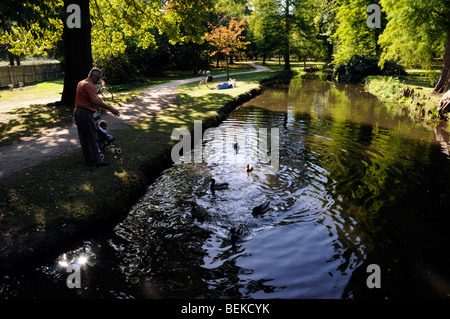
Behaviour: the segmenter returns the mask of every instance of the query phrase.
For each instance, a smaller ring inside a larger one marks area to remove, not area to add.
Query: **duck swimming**
[[[234,242],[244,237],[247,233],[247,228],[244,224],[240,224],[237,228],[232,227],[230,230],[230,237],[232,242]]]
[[[214,178],[212,178],[210,187],[211,191],[220,190],[227,189],[229,185],[229,183],[222,183],[216,184],[216,182]]]
[[[265,203],[260,205],[253,208],[252,215],[256,217],[256,216],[260,216],[266,213],[269,209],[270,202],[269,201]]]
[[[191,213],[192,217],[202,223],[209,217],[207,210],[193,202],[191,204]]]

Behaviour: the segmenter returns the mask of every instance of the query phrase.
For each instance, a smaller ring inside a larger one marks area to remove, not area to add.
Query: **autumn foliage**
[[[209,54],[214,55],[218,53],[222,53],[228,56],[234,53],[239,52],[239,50],[243,50],[249,42],[244,41],[245,37],[242,33],[243,33],[246,27],[246,23],[245,19],[239,20],[231,19],[228,26],[215,26],[210,23],[209,24],[211,31],[205,34],[205,39],[209,42],[211,46],[217,49]]]

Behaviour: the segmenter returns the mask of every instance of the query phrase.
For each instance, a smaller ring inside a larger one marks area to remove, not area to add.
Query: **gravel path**
[[[23,169],[31,167],[41,163],[55,158],[67,152],[79,147],[77,130],[75,125],[66,125],[66,126],[49,129],[42,135],[22,138],[20,142],[15,143],[11,145],[0,147],[0,179],[5,178]],[[176,97],[176,87],[192,82],[199,81],[200,77],[175,81],[150,87],[130,103],[121,105],[119,109],[121,113],[121,117],[117,118],[108,113],[102,117],[110,124],[111,129],[111,133],[118,131],[135,122],[143,119],[155,113],[171,104]],[[252,63],[255,71],[242,72],[230,74],[230,76],[266,71],[270,69]],[[227,74],[215,75],[214,78],[223,77]]]

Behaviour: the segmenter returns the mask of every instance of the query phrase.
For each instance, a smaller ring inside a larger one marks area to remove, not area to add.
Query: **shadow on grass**
[[[6,114],[11,116],[13,119],[5,123],[0,124],[0,146],[8,145],[18,141],[21,137],[28,136],[38,133],[41,129],[50,128],[63,125],[70,124],[72,120],[72,115],[73,107],[63,106],[58,103],[51,103],[46,105],[30,105],[29,107],[17,109]]]
[[[423,76],[402,76],[398,78],[406,85],[413,86],[418,86],[428,88],[434,88],[433,84],[433,80],[432,82],[429,77]]]

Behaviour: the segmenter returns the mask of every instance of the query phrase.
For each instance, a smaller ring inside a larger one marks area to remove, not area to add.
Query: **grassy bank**
[[[259,80],[272,76],[273,71],[237,76],[238,88],[217,91],[197,89],[194,83],[178,88],[179,95],[174,104],[150,117],[115,134],[124,153],[120,155],[107,155],[110,166],[97,169],[89,169],[83,166],[81,151],[77,150],[65,154],[59,158],[22,171],[1,182],[0,189],[0,263],[4,268],[57,249],[63,248],[72,243],[74,238],[86,232],[90,233],[103,224],[123,217],[129,210],[131,206],[145,191],[148,184],[165,168],[171,165],[170,151],[175,142],[170,139],[172,131],[179,127],[193,128],[194,120],[203,120],[204,128],[219,124],[237,105],[259,93]]]
[[[374,95],[384,102],[391,112],[398,114],[408,115],[413,121],[425,124],[433,124],[440,121],[437,108],[443,94],[433,93],[433,81],[436,77],[436,71],[430,71],[415,69],[408,69],[408,76],[393,77],[389,76],[370,76],[365,79],[365,90]]]
[[[366,91],[378,97],[378,99],[384,102],[386,106],[392,114],[400,114],[409,116],[414,121],[425,125],[438,123],[439,119],[437,108],[443,94],[433,93],[433,82],[438,77],[443,64],[436,62],[433,66],[431,70],[417,69],[406,69],[408,75],[399,77],[383,76],[372,76],[366,77],[364,86]],[[322,62],[309,61],[305,63],[301,62],[291,62],[291,68],[295,78],[312,79],[330,81],[333,70],[328,66]],[[267,61],[267,65],[272,69],[280,71],[283,69],[283,65],[276,61]]]

